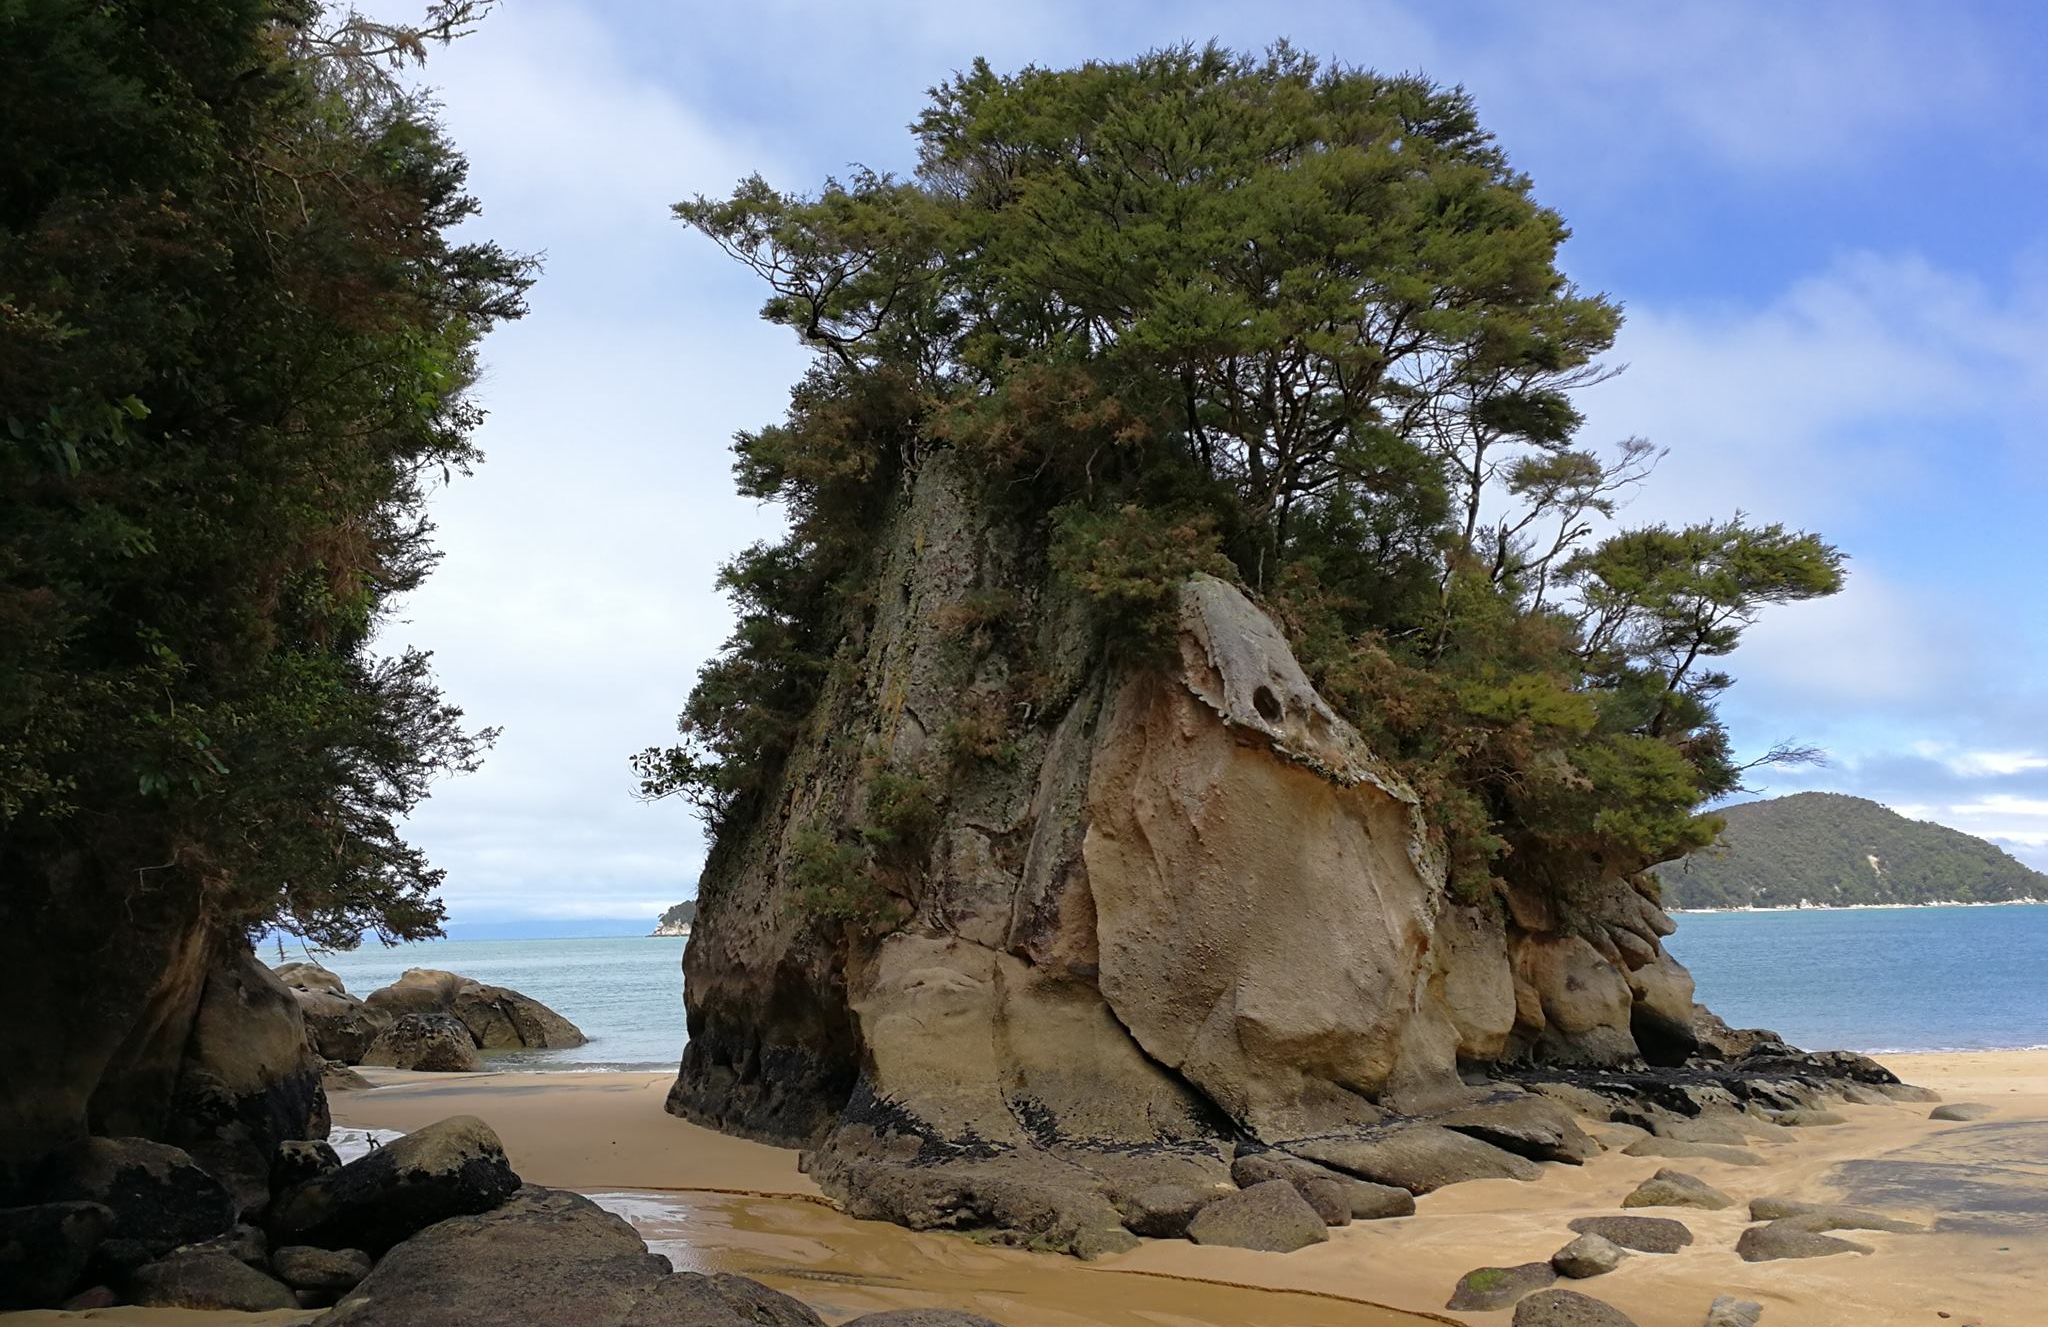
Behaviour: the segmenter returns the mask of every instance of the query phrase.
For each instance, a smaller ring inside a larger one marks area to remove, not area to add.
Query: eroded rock
[[[1780,1220],[1747,1228],[1738,1240],[1735,1250],[1744,1261],[1757,1262],[1783,1259],[1820,1257],[1846,1253],[1870,1253],[1874,1250],[1869,1246],[1802,1228],[1796,1221]]]
[[[1488,1267],[1476,1269],[1461,1277],[1445,1307],[1453,1311],[1485,1311],[1509,1307],[1526,1295],[1554,1284],[1558,1274],[1547,1261],[1506,1267]]]
[[[1587,1233],[1578,1236],[1552,1255],[1549,1263],[1560,1275],[1575,1279],[1585,1279],[1611,1272],[1628,1255],[1627,1251],[1599,1234]]]
[[[214,1251],[179,1252],[135,1270],[126,1287],[130,1301],[143,1307],[262,1312],[299,1307],[289,1287],[227,1253]]]
[[[1658,1207],[1685,1207],[1718,1210],[1733,1206],[1734,1198],[1693,1176],[1667,1168],[1659,1170],[1624,1197],[1621,1205],[1625,1208]]]
[[[1621,1247],[1641,1252],[1664,1254],[1675,1253],[1694,1242],[1691,1231],[1680,1222],[1667,1218],[1632,1216],[1589,1216],[1572,1220],[1568,1227],[1578,1234],[1596,1234]]]
[[[364,1055],[362,1063],[408,1070],[434,1072],[475,1072],[483,1066],[466,1027],[450,1014],[408,1013],[398,1017],[378,1034]]]
[[[281,1247],[270,1256],[270,1268],[274,1275],[295,1291],[311,1291],[337,1295],[351,1289],[370,1273],[373,1261],[362,1250],[350,1249],[332,1250],[300,1245]]]
[[[1577,1292],[1561,1289],[1550,1289],[1533,1294],[1517,1303],[1513,1319],[1513,1327],[1636,1327],[1634,1320],[1609,1304]]]
[[[1579,1164],[1599,1153],[1600,1145],[1587,1135],[1564,1108],[1535,1094],[1493,1100],[1434,1117],[1433,1122],[1501,1149],[1534,1160]]]
[[[405,971],[397,981],[369,994],[363,1002],[370,1010],[395,1018],[410,1014],[453,1016],[467,1029],[476,1048],[485,1050],[572,1048],[587,1043],[587,1037],[570,1021],[541,1002],[509,988],[487,984],[446,971],[418,968]]]
[[[1761,1166],[1766,1163],[1759,1154],[1745,1148],[1707,1143],[1695,1143],[1663,1138],[1652,1135],[1632,1141],[1622,1149],[1624,1155],[1635,1157],[1660,1157],[1713,1160],[1741,1166]]]
[[[1287,1252],[1327,1240],[1326,1221],[1289,1180],[1276,1179],[1257,1184],[1204,1206],[1187,1227],[1188,1238],[1199,1244],[1214,1244],[1272,1252]]]
[[[481,1119],[458,1115],[417,1130],[334,1171],[305,1181],[277,1196],[267,1217],[271,1237],[277,1245],[303,1244],[332,1249],[362,1249],[376,1256],[430,1225],[449,1218],[491,1211],[520,1187],[497,1136]]]
[[[1413,1194],[1426,1194],[1446,1185],[1474,1179],[1502,1178],[1533,1181],[1542,1173],[1535,1163],[1439,1125],[1415,1123],[1391,1126],[1359,1135],[1294,1140],[1285,1144],[1287,1150],[1300,1157],[1376,1183],[1402,1188]]]
[[[1753,1301],[1742,1300],[1728,1296],[1717,1296],[1710,1305],[1703,1327],[1757,1327],[1762,1318],[1762,1305]]]
[[[238,1206],[229,1191],[180,1148],[136,1138],[91,1138],[57,1159],[46,1187],[53,1198],[101,1204],[114,1214],[107,1238],[133,1242],[151,1254],[162,1254],[181,1245],[196,1243],[226,1232],[233,1226]]]

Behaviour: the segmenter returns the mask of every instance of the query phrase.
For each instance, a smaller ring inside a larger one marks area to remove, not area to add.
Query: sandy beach
[[[831,1321],[882,1308],[944,1305],[979,1312],[1011,1327],[1228,1327],[1287,1323],[1308,1327],[1396,1327],[1433,1322],[1505,1327],[1509,1312],[1449,1314],[1442,1307],[1459,1275],[1476,1267],[1541,1260],[1567,1241],[1572,1217],[1617,1211],[1621,1196],[1663,1164],[1690,1172],[1742,1200],[1764,1195],[1848,1200],[1931,1226],[1924,1234],[1849,1233],[1873,1254],[1747,1264],[1732,1251],[1745,1211],[1660,1210],[1691,1227],[1697,1242],[1678,1256],[1633,1255],[1616,1272],[1578,1286],[1623,1308],[1643,1327],[1698,1327],[1713,1296],[1728,1293],[1760,1302],[1774,1327],[2030,1326],[2039,1323],[2048,1253],[2048,1051],[1886,1056],[1903,1078],[1993,1109],[1988,1119],[1959,1125],[1928,1120],[1929,1105],[1843,1106],[1847,1124],[1784,1131],[1757,1144],[1766,1166],[1624,1157],[1616,1147],[1582,1167],[1547,1166],[1539,1183],[1469,1182],[1420,1199],[1415,1217],[1336,1229],[1328,1243],[1283,1256],[1154,1241],[1131,1253],[1089,1264],[843,1217],[798,1169],[796,1153],[726,1137],[679,1121],[661,1111],[670,1075],[509,1073],[459,1077],[374,1071],[375,1090],[334,1096],[335,1127],[406,1130],[460,1112],[490,1120],[526,1179],[604,1196],[682,1269],[737,1271],[804,1298]],[[112,1327],[303,1320],[304,1315],[202,1315],[111,1309],[88,1314],[30,1313],[8,1319],[24,1324],[89,1320]]]

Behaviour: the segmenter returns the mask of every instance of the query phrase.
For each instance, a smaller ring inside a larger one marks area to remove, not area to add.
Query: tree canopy
[[[530,261],[452,232],[479,209],[464,187],[465,164],[397,68],[471,25],[484,5],[437,5],[421,27],[378,24],[303,0],[25,0],[0,5],[0,66],[10,130],[0,137],[0,876],[44,874],[83,855],[146,879],[196,880],[223,926],[283,925],[327,944],[352,945],[364,928],[409,937],[437,930],[439,875],[396,828],[436,774],[470,768],[487,743],[437,691],[424,653],[379,654],[372,639],[393,598],[418,584],[435,560],[423,504],[430,488],[473,463],[475,343],[494,322],[521,314]]]
[[[802,197],[748,179],[729,197],[680,203],[677,214],[764,278],[766,319],[789,326],[818,354],[783,423],[737,439],[740,488],[787,505],[790,538],[743,553],[723,574],[741,609],[738,633],[706,668],[682,716],[683,743],[639,757],[646,793],[691,795],[719,827],[747,814],[793,741],[829,659],[835,611],[862,567],[878,514],[934,448],[965,453],[998,501],[1044,529],[1052,571],[1097,603],[1105,648],[1140,658],[1182,576],[1221,570],[1264,598],[1322,692],[1417,784],[1466,896],[1503,877],[1562,891],[1588,876],[1631,872],[1709,841],[1716,823],[1695,809],[1739,779],[1713,700],[1729,679],[1712,669],[1764,605],[1828,594],[1840,585],[1842,556],[1821,539],[1744,519],[1595,538],[1659,455],[1639,438],[1599,448],[1584,441],[1579,394],[1599,382],[1622,316],[1613,300],[1577,289],[1557,266],[1567,228],[1482,127],[1463,91],[1319,62],[1282,44],[1259,56],[1182,46],[1127,61],[999,74],[982,62],[936,89],[915,126],[919,166],[909,180],[866,171]]]

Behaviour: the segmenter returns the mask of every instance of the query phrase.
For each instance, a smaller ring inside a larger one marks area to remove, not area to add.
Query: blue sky
[[[1827,747],[1831,765],[1758,780],[1760,790],[1839,789],[1990,837],[2048,869],[2048,449],[2041,442],[2048,373],[2048,7],[2025,4],[1343,4],[759,3],[742,7],[607,0],[511,0],[472,37],[434,56],[428,69],[495,238],[548,257],[530,316],[487,342],[485,467],[435,500],[446,561],[387,634],[435,651],[444,682],[477,720],[506,729],[484,772],[442,786],[411,829],[447,872],[455,918],[645,916],[690,893],[704,845],[683,808],[632,801],[626,754],[665,739],[697,667],[725,635],[729,616],[710,586],[718,561],[777,528],[777,514],[732,494],[726,446],[732,431],[775,419],[804,358],[783,332],[755,321],[761,290],[667,213],[668,204],[758,170],[780,188],[805,189],[855,164],[904,171],[923,90],[981,54],[1001,68],[1121,56],[1188,39],[1259,49],[1279,36],[1327,58],[1465,85],[1516,162],[1573,226],[1567,272],[1626,304],[1619,378],[1587,396],[1590,442],[1647,435],[1672,453],[1625,519],[1683,521],[1746,512],[1825,532],[1852,556],[1850,587],[1837,599],[1768,616],[1736,656],[1725,713],[1746,751],[1794,738]]]

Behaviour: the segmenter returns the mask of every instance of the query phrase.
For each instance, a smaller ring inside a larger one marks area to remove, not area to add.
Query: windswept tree
[[[453,232],[479,209],[465,188],[465,165],[399,67],[475,22],[482,4],[441,4],[418,26],[379,24],[303,0],[214,0],[192,5],[57,0],[0,7],[0,72],[10,129],[0,137],[0,888],[26,928],[109,897],[130,918],[193,906],[222,930],[281,924],[325,944],[351,946],[365,929],[407,938],[437,931],[439,874],[397,828],[436,775],[471,768],[487,742],[438,691],[423,652],[380,653],[374,639],[396,596],[417,585],[435,561],[424,505],[430,489],[476,461],[475,347],[492,324],[521,314],[529,260]]]
[[[748,179],[728,198],[687,201],[676,213],[765,279],[765,318],[788,326],[818,355],[783,424],[738,438],[741,490],[786,504],[790,538],[746,552],[724,571],[742,623],[687,703],[682,744],[638,758],[645,793],[691,795],[721,831],[751,814],[809,714],[881,514],[935,448],[964,454],[996,503],[1043,533],[1052,573],[1096,604],[1103,646],[1141,664],[1182,576],[1221,570],[1265,597],[1319,688],[1421,788],[1461,891],[1504,877],[1559,890],[1675,856],[1712,838],[1701,802],[1732,787],[1737,773],[1711,700],[1726,680],[1698,666],[1725,653],[1762,606],[1835,589],[1840,557],[1817,538],[1737,523],[1660,539],[1654,530],[1598,540],[1659,456],[1650,442],[1586,440],[1580,396],[1600,381],[1622,317],[1614,301],[1573,287],[1556,263],[1568,230],[1479,124],[1470,97],[1420,79],[1325,65],[1282,44],[1259,57],[1185,46],[1122,62],[1000,75],[982,62],[938,88],[916,126],[919,166],[910,180],[865,171],[800,197]]]

